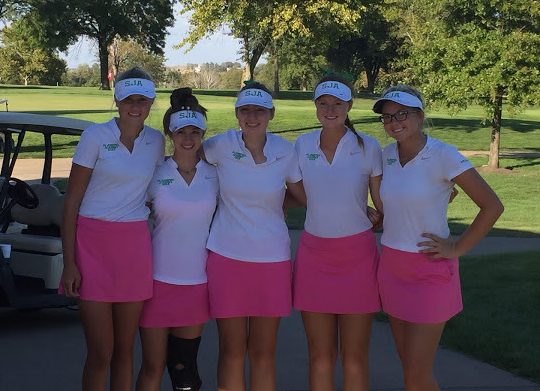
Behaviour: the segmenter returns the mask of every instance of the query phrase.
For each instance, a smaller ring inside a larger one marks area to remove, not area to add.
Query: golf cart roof
[[[43,171],[41,183],[49,184],[51,179],[51,170],[53,154],[53,150],[52,135],[63,135],[80,136],[83,131],[94,123],[92,122],[83,120],[47,115],[12,112],[0,112],[0,134],[3,134],[2,147],[3,155],[0,176],[7,178],[11,177],[18,156],[25,138],[26,132],[35,133],[40,133],[43,138],[43,152],[44,156]],[[16,145],[13,141],[13,134],[17,134],[17,140]]]
[[[12,132],[17,133],[23,131],[37,132],[44,134],[76,135],[80,135],[84,129],[93,124],[93,122],[70,118],[53,116],[49,115],[35,114],[12,112],[0,112],[0,131],[5,131],[8,129]]]

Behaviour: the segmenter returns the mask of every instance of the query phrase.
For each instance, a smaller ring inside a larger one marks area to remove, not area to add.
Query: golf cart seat
[[[43,279],[46,289],[57,289],[59,283],[63,267],[62,247],[59,228],[61,224],[63,203],[64,197],[55,186],[44,184],[30,184],[37,196],[40,204],[34,209],[28,209],[16,204],[11,211],[12,220],[21,225],[26,225],[26,227],[16,231],[0,234],[0,243],[12,244],[12,254],[10,263],[14,274]]]

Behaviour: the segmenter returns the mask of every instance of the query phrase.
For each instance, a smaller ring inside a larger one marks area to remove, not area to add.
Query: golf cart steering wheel
[[[8,183],[8,194],[11,199],[17,204],[24,208],[31,209],[35,209],[39,204],[39,200],[36,194],[29,184],[22,180],[15,178],[9,178]]]

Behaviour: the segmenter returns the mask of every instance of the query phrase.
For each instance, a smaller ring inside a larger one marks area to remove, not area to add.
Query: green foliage
[[[242,71],[239,67],[235,67],[227,70],[223,71],[219,74],[220,80],[220,89],[233,89],[237,90],[242,82]]]
[[[32,37],[24,22],[20,21],[16,21],[8,27],[3,28],[1,35],[3,45],[0,49],[0,79],[1,83],[20,84],[55,85],[61,81],[62,74],[66,71],[66,65],[65,61],[60,59],[53,50],[41,47],[38,44]]]
[[[131,1],[115,0],[26,0],[32,10],[24,16],[33,27],[35,37],[47,46],[64,50],[80,36],[86,36],[97,41],[99,53],[101,82],[103,88],[108,89],[109,83],[107,78],[108,68],[108,47],[115,37],[126,38],[131,38],[150,50],[157,53],[162,53],[162,49],[165,43],[166,28],[173,24],[172,0]]]
[[[87,65],[89,64],[82,64],[74,69],[70,69],[63,75],[62,80],[62,85],[72,86],[79,87],[83,86],[92,87],[99,86],[100,82],[100,76],[99,65],[97,64]]]
[[[157,54],[152,52],[134,40],[125,40],[115,39],[109,49],[110,60],[116,73],[118,73],[137,66],[148,72],[155,82],[159,83],[163,81],[165,77],[165,68],[164,64],[165,60],[163,54]]]

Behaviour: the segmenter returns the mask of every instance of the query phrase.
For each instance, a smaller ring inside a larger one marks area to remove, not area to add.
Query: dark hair
[[[184,87],[173,90],[170,97],[170,106],[165,113],[163,119],[163,123],[164,133],[170,137],[171,133],[169,129],[170,121],[171,114],[178,111],[183,110],[190,110],[198,112],[202,114],[206,118],[207,109],[200,105],[197,98],[193,94],[191,87]]]
[[[116,83],[122,80],[133,78],[137,78],[144,79],[152,81],[151,77],[147,72],[137,66],[122,72],[118,74],[115,80]]]
[[[316,87],[320,84],[327,81],[336,81],[345,84],[351,91],[353,94],[353,88],[350,82],[343,77],[337,74],[332,74],[332,73],[324,76],[317,82]],[[363,149],[364,144],[363,140],[360,134],[356,130],[348,115],[347,116],[344,124],[350,131],[354,133],[357,138],[358,143]],[[352,102],[352,98],[351,100],[350,102]]]
[[[272,94],[270,90],[263,84],[259,82],[255,81],[248,81],[243,83],[246,84],[241,89],[239,92],[241,92],[248,89],[258,89],[262,90],[266,92],[272,96]]]

